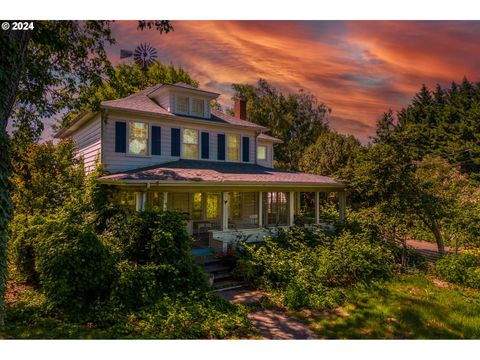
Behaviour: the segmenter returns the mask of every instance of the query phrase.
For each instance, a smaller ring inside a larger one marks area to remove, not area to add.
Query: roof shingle
[[[334,179],[329,177],[270,168],[264,167],[254,164],[219,162],[192,160],[180,160],[173,162],[165,163],[154,166],[117,173],[99,178],[100,181],[125,181],[129,182],[134,181],[141,181],[176,182],[194,182],[198,183],[205,182],[211,183],[232,184],[236,183],[257,185],[261,184],[268,185],[272,185],[276,183],[282,184],[303,185],[312,185],[314,186],[325,185],[337,187],[342,187],[343,183]]]

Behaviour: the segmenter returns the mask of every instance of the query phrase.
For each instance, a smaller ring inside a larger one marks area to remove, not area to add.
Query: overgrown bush
[[[464,254],[448,254],[438,261],[436,262],[435,267],[436,274],[443,279],[450,282],[478,289],[480,289],[480,255],[466,253]]]
[[[262,289],[269,291],[274,302],[290,308],[310,307],[321,308],[330,307],[340,303],[344,296],[343,289],[376,279],[387,279],[393,274],[394,264],[393,258],[389,250],[369,238],[368,234],[344,231],[339,235],[328,234],[322,231],[294,227],[287,231],[282,230],[275,236],[270,237],[260,246],[243,245],[244,252],[240,252],[237,271],[253,284]]]
[[[48,219],[42,227],[35,242],[36,269],[38,272],[42,290],[45,294],[50,305],[70,313],[81,313],[86,311],[94,302],[103,300],[108,297],[114,276],[114,265],[113,258],[108,250],[95,233],[92,225],[85,223],[79,218],[73,218],[67,215],[60,216]]]
[[[119,213],[108,221],[104,238],[117,259],[117,277],[114,283],[111,300],[119,306],[129,309],[135,309],[154,304],[157,299],[161,298],[166,294],[179,293],[191,291],[203,291],[207,289],[205,276],[199,266],[195,264],[191,255],[191,238],[188,234],[183,222],[187,219],[183,214],[175,212],[166,212],[153,209],[142,212],[135,212]]]
[[[231,304],[213,294],[192,292],[181,296],[166,296],[147,309],[131,314],[128,318],[127,326],[130,333],[133,331],[140,334],[144,338],[179,339],[217,339],[247,337],[251,331],[251,324],[247,316],[247,312],[244,307]]]

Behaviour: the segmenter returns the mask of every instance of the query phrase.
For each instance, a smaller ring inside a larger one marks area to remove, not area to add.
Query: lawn
[[[461,288],[419,274],[396,276],[392,281],[379,283],[360,289],[352,290],[345,305],[337,309],[319,312],[305,310],[291,314],[304,322],[322,338],[331,339],[448,339],[455,338],[476,339],[480,338],[480,291]],[[42,339],[65,338],[155,338],[132,330],[127,324],[110,328],[100,328],[92,323],[75,324],[44,312],[43,296],[33,291],[27,291],[20,296],[15,303],[10,303],[7,309],[6,327],[0,331],[0,338],[38,338]]]
[[[342,307],[332,311],[320,312],[301,312],[294,315],[309,323],[311,329],[315,331],[322,338],[335,339],[480,339],[480,291],[472,290],[450,285],[422,275],[403,275],[395,277],[392,281],[353,291],[349,296],[348,302]]]

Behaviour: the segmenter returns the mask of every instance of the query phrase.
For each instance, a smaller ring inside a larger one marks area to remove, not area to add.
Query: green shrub
[[[267,239],[262,245],[254,247],[244,244],[244,251],[239,253],[237,272],[254,285],[269,292],[273,301],[277,304],[291,308],[311,307],[320,308],[335,306],[340,303],[344,297],[343,289],[376,279],[387,279],[393,274],[394,262],[390,251],[378,243],[372,241],[367,234],[356,234],[346,231],[337,236],[318,231],[298,228],[293,228],[287,231],[280,231],[278,235]]]
[[[111,285],[114,275],[114,265],[113,260],[108,250],[96,235],[91,225],[82,223],[81,219],[63,216],[46,221],[35,243],[36,268],[38,272],[43,293],[46,295],[49,305],[76,314],[84,312],[95,302],[106,298],[109,294]]]
[[[116,256],[118,262],[117,267],[117,277],[114,283],[111,298],[112,302],[127,309],[136,309],[151,305],[166,294],[194,291],[207,291],[207,285],[205,276],[199,266],[195,264],[191,252],[191,238],[188,234],[184,225],[185,218],[183,214],[175,212],[166,212],[154,209],[140,212],[119,213],[108,222],[107,229],[104,238],[110,249]]]
[[[435,267],[436,274],[443,279],[450,282],[474,288],[480,289],[480,256],[477,254],[462,254],[458,255],[454,254],[448,254],[438,261],[436,262]]]
[[[178,339],[217,339],[247,337],[251,331],[251,324],[247,316],[247,312],[245,308],[237,305],[233,305],[215,295],[192,292],[183,296],[166,296],[161,299],[151,308],[132,314],[128,317],[128,324],[129,332],[133,331],[145,338]]]

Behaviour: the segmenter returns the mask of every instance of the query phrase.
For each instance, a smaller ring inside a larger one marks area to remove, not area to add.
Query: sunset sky
[[[480,21],[239,21],[173,21],[175,31],[163,36],[154,31],[137,31],[137,21],[117,21],[112,26],[113,35],[118,42],[108,50],[113,63],[133,61],[119,59],[120,49],[134,49],[139,43],[148,42],[158,50],[160,62],[181,66],[200,82],[200,86],[223,94],[220,101],[223,105],[231,106],[231,83],[254,83],[260,78],[264,78],[283,91],[296,91],[302,88],[313,93],[332,110],[330,121],[331,127],[340,132],[354,135],[364,142],[373,134],[376,119],[389,108],[396,110],[407,104],[423,83],[433,87],[437,82],[446,87],[453,81],[460,82],[465,75],[471,81],[480,81]]]

